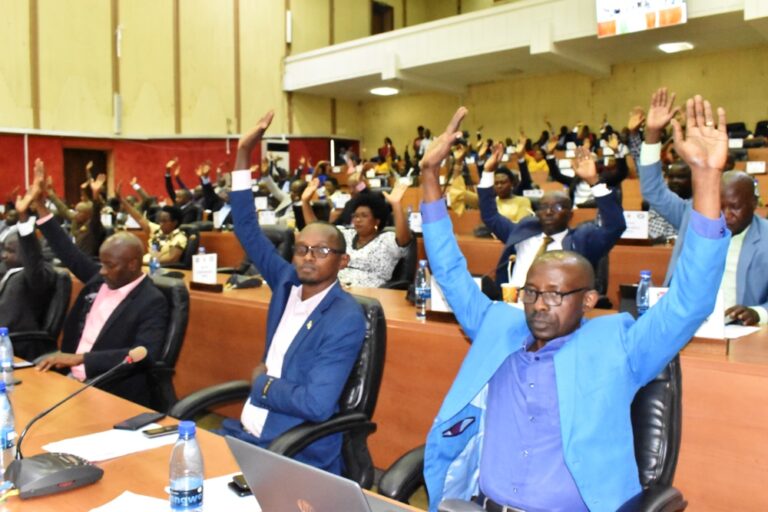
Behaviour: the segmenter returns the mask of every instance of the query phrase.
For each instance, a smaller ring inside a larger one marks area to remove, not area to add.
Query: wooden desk
[[[168,484],[168,471],[171,445],[102,462],[98,464],[104,471],[104,477],[96,484],[61,494],[29,500],[14,497],[1,507],[3,511],[70,512],[81,512],[107,503],[127,490],[144,495],[167,499],[164,489]],[[35,425],[30,431],[22,447],[25,454],[30,455],[42,452],[42,446],[50,442],[109,429],[116,422],[148,410],[142,407],[97,389],[89,389]],[[23,381],[11,394],[18,431],[36,414],[80,387],[80,383],[55,373],[40,373],[33,369],[19,370],[17,377]],[[197,435],[203,454],[206,479],[240,471],[227,446],[223,437],[198,429]],[[160,423],[173,424],[174,420],[166,419]]]

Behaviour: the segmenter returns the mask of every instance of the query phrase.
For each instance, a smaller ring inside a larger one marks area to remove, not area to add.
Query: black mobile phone
[[[148,429],[143,431],[143,435],[149,438],[154,438],[169,435],[175,434],[178,430],[178,425],[174,425],[170,426],[166,426],[152,429]]]
[[[126,430],[137,430],[142,427],[165,417],[165,414],[157,412],[146,412],[125,420],[114,425],[112,428]]]
[[[233,477],[232,481],[228,483],[229,488],[239,496],[242,497],[251,495],[252,493],[243,475],[239,474]]]

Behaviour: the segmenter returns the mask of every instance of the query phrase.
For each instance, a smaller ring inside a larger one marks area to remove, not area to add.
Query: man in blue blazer
[[[537,207],[535,216],[524,218],[516,224],[498,213],[493,185],[493,173],[501,156],[497,150],[486,162],[478,188],[479,204],[483,222],[499,240],[504,242],[505,246],[496,269],[496,284],[510,282],[516,286],[522,286],[530,266],[537,255],[550,250],[565,250],[574,251],[582,255],[596,267],[600,259],[609,252],[626,228],[622,206],[615,196],[616,192],[601,182],[588,150],[581,149],[575,163],[576,175],[589,184],[595,197],[602,224],[586,223],[572,229],[567,228],[572,216],[572,203],[568,195],[561,192],[549,192],[542,197]]]
[[[349,263],[344,238],[335,226],[325,223],[312,223],[297,235],[292,266],[280,256],[271,242],[261,231],[257,219],[251,187],[250,156],[272,119],[274,113],[268,112],[251,133],[243,137],[239,143],[236,164],[232,177],[232,190],[230,197],[236,234],[247,255],[260,272],[272,291],[268,313],[265,358],[254,371],[251,393],[239,420],[225,420],[222,432],[265,447],[280,434],[305,421],[316,422],[324,421],[337,411],[339,398],[361,348],[365,333],[365,320],[361,307],[351,295],[342,290],[336,274]],[[296,458],[308,464],[339,474],[342,469],[341,450],[342,436],[338,434],[318,440],[299,453]]]
[[[532,265],[521,293],[525,311],[486,298],[474,284],[455,240],[438,184],[439,164],[447,154],[467,109],[460,108],[444,133],[432,143],[421,163],[425,247],[433,273],[472,345],[427,437],[424,472],[432,512],[443,499],[474,499],[490,511],[513,507],[530,511],[614,511],[640,491],[629,408],[637,390],[656,376],[690,338],[715,305],[711,288],[721,280],[729,238],[720,209],[720,175],[727,153],[724,110],[720,109],[718,125],[715,129],[710,104],[699,97],[689,101],[687,136],[684,141],[680,126],[676,125],[676,151],[691,164],[694,180],[694,210],[675,279],[668,293],[637,321],[627,314],[604,316],[587,321],[583,317],[597,302],[591,265],[582,255],[564,250],[543,254]]]
[[[728,251],[728,262],[722,284],[717,285],[723,292],[727,315],[745,325],[768,324],[768,279],[764,273],[768,265],[768,221],[755,214],[757,200],[752,177],[742,172],[730,171],[723,174],[721,203],[727,225],[733,236]],[[691,200],[686,200],[671,192],[662,177],[662,167],[659,159],[661,134],[677,110],[674,106],[674,95],[660,89],[653,96],[646,123],[645,138],[642,148],[639,170],[642,195],[656,211],[681,233],[684,233],[689,222],[692,207]],[[672,278],[684,241],[679,238],[672,253],[664,284],[668,285]]]

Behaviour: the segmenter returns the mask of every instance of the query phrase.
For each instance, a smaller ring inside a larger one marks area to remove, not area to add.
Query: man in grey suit
[[[56,275],[51,265],[44,261],[40,244],[34,233],[21,236],[15,232],[6,237],[1,255],[5,272],[0,275],[0,326],[8,327],[11,332],[40,330],[56,280]],[[16,203],[20,224],[27,221],[27,211],[30,201],[29,197],[19,199]]]
[[[727,256],[725,272],[720,287],[724,297],[727,317],[746,325],[768,324],[768,278],[765,273],[768,268],[768,221],[756,215],[757,200],[752,177],[740,171],[727,171],[722,175],[721,203],[727,226],[732,234]],[[662,177],[659,157],[661,133],[678,110],[674,105],[675,95],[662,88],[653,95],[646,122],[645,139],[640,158],[639,174],[643,198],[680,233],[685,233],[690,216],[692,201],[683,199],[669,190]],[[684,241],[679,238],[672,253],[664,284],[669,285]]]

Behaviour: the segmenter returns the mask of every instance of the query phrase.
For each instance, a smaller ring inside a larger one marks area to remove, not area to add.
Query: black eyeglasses
[[[561,306],[564,297],[580,292],[589,290],[591,288],[583,287],[566,292],[548,291],[541,291],[528,287],[523,287],[518,289],[521,295],[521,299],[524,304],[533,304],[537,301],[539,296],[541,296],[545,305],[552,306]]]
[[[551,204],[545,204],[539,203],[536,208],[536,210],[542,212],[551,211],[555,213],[559,213],[565,209],[564,205],[559,203]]]
[[[294,249],[296,255],[303,257],[311,252],[312,256],[319,259],[323,259],[327,257],[330,253],[339,254],[344,254],[345,252],[340,250],[322,246],[318,246],[296,245]]]

